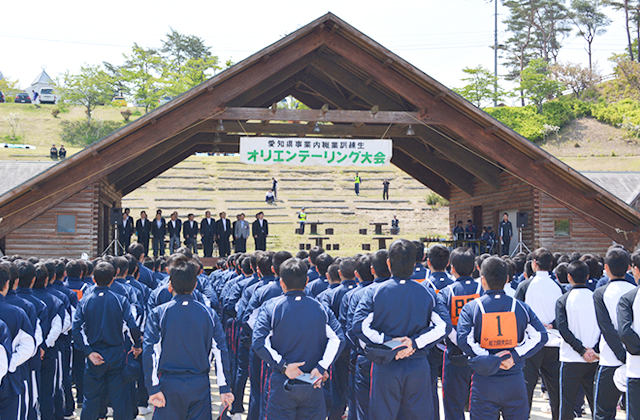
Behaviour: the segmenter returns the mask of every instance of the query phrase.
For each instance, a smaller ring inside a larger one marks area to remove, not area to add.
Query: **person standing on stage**
[[[361,177],[360,177],[358,172],[357,171],[354,180],[355,192],[357,196],[359,196],[361,180]]]
[[[389,200],[389,187],[390,183],[388,179],[385,179],[383,182],[383,200]]]
[[[125,251],[127,250],[131,242],[131,237],[133,233],[134,229],[134,223],[133,218],[128,215],[130,211],[128,208],[124,210],[123,215],[122,225],[120,227],[120,237],[119,239]]]
[[[147,215],[145,211],[141,211],[140,218],[136,223],[137,242],[141,243],[144,247],[144,251],[145,255],[149,255],[149,243],[151,227],[152,227],[151,222],[147,219]]]
[[[245,213],[240,213],[238,220],[234,224],[234,231],[235,249],[236,253],[242,253],[246,252],[246,243],[247,239],[250,234],[250,227],[247,221],[245,221]]]
[[[188,220],[184,223],[183,230],[184,241],[187,248],[192,250],[193,254],[197,256],[198,255],[197,238],[199,229],[198,224],[194,219],[194,214],[190,213],[188,216]]]
[[[182,227],[182,220],[178,219],[178,215],[177,211],[174,211],[171,216],[171,218],[167,225],[167,229],[170,237],[169,248],[170,254],[173,254],[176,249],[180,248],[180,235]]]
[[[205,216],[200,225],[200,230],[202,241],[204,253],[204,257],[209,258],[213,256],[214,243],[216,232],[216,223],[215,219],[211,217],[211,212],[206,210]]]
[[[510,247],[510,242],[513,235],[513,229],[507,213],[503,213],[503,220],[500,222],[498,232],[501,245],[501,255],[508,255]]]
[[[220,212],[220,219],[216,223],[216,235],[218,239],[219,255],[221,257],[227,257],[230,253],[230,249],[229,238],[232,234],[231,222],[226,218],[226,212]]]
[[[156,257],[164,255],[165,249],[165,245],[164,240],[166,233],[166,222],[162,215],[162,210],[157,210],[156,217],[153,222],[151,230],[153,237],[153,246],[154,256]]]
[[[264,218],[264,212],[260,212],[256,215],[256,219],[253,223],[252,228],[252,233],[255,240],[255,249],[257,250],[266,251],[266,239],[269,233],[268,228],[268,222]]]

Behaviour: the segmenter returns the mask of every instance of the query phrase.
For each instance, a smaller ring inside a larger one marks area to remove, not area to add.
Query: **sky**
[[[3,7],[3,23],[0,27],[0,69],[8,79],[19,80],[21,88],[28,86],[44,68],[52,78],[68,70],[75,73],[84,64],[99,64],[105,61],[120,65],[134,42],[145,47],[159,47],[170,27],[181,33],[200,36],[223,63],[228,59],[238,62],[326,13],[331,12],[448,87],[464,86],[462,68],[480,65],[493,70],[494,4],[485,0],[426,0],[358,1],[354,0],[294,1],[253,1],[188,0],[183,3],[173,1],[112,0],[108,2],[88,2],[84,0],[64,0],[57,2],[35,0],[4,2]],[[623,14],[610,9],[606,11],[613,20],[606,33],[595,40],[594,57],[604,75],[612,72],[608,57],[613,53],[622,52],[626,45]],[[586,42],[574,33],[565,40],[559,56],[560,61],[587,63]],[[499,2],[499,42],[506,39],[505,26],[501,22],[508,12]],[[499,74],[506,74],[506,68],[499,65]]]

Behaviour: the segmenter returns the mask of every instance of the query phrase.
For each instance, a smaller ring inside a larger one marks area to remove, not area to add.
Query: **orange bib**
[[[72,290],[76,293],[78,301],[80,301],[82,299],[83,295],[83,291],[82,290],[78,290],[74,289]]]
[[[509,349],[517,347],[518,343],[518,337],[517,322],[515,313],[516,299],[512,298],[512,307],[510,312],[498,312],[486,313],[482,304],[478,298],[477,302],[482,314],[482,321],[481,338],[480,347],[487,349]]]
[[[457,326],[460,314],[463,308],[467,303],[476,299],[480,297],[481,284],[478,284],[477,290],[475,294],[470,295],[452,296],[451,299],[451,309],[450,307],[451,318],[453,326]]]

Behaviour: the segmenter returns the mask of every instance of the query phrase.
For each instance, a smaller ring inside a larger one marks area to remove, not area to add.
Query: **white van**
[[[39,89],[38,94],[37,103],[42,103],[57,104],[59,99],[59,94],[54,93],[54,88],[50,87],[44,87]]]

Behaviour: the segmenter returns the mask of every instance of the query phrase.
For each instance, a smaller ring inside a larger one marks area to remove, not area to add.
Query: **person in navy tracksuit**
[[[10,333],[9,329],[7,325],[4,321],[0,320],[0,384],[8,372],[10,360],[12,353],[12,345]],[[0,386],[0,390],[2,389]]]
[[[355,401],[355,413],[358,420],[367,420],[369,417],[369,396],[371,380],[371,362],[366,357],[360,340],[351,334],[354,315],[359,303],[366,296],[371,293],[382,283],[388,280],[391,276],[387,265],[388,253],[386,249],[382,249],[373,253],[370,259],[370,271],[373,282],[369,282],[364,273],[360,273],[362,257],[359,261],[359,269],[360,287],[354,289],[349,299],[345,327],[345,333],[354,347],[357,353],[357,357],[355,363],[355,372],[354,377],[353,390]],[[351,406],[348,410],[352,411]]]
[[[314,246],[309,251],[309,255],[308,260],[310,264],[310,268],[307,272],[308,281],[309,283],[319,278],[320,276],[317,267],[317,257],[325,253],[325,251],[322,247]]]
[[[504,287],[508,274],[507,263],[498,257],[490,257],[481,264],[481,281],[486,294],[464,306],[459,318],[457,328],[457,344],[469,358],[469,364],[474,372],[470,404],[470,414],[472,419],[497,419],[501,415],[506,420],[527,419],[529,415],[529,406],[526,385],[523,372],[524,361],[542,349],[547,340],[547,330],[528,305],[505,294]]]
[[[417,250],[416,255],[416,260],[413,272],[411,279],[421,283],[427,278],[427,270],[422,263],[424,259],[424,247],[422,242],[418,241],[412,241]]]
[[[21,398],[24,394],[24,387],[27,380],[28,368],[28,362],[36,353],[36,344],[32,324],[24,310],[7,302],[6,297],[10,288],[11,273],[7,267],[0,267],[0,318],[7,326],[11,344],[9,356],[5,359],[8,363],[8,372],[0,385],[0,419],[17,419],[22,418],[21,407]]]
[[[326,253],[322,253],[317,257],[315,261],[318,277],[314,280],[310,279],[305,289],[308,295],[312,297],[316,297],[330,286],[327,277],[328,268],[333,264],[334,260],[330,255]]]
[[[84,397],[81,420],[98,420],[103,391],[107,392],[113,411],[113,418],[127,420],[131,418],[131,412],[125,395],[126,389],[122,374],[125,363],[125,337],[123,330],[127,333],[127,339],[132,339],[134,343],[131,352],[136,358],[141,352],[140,332],[131,312],[131,306],[126,298],[112,291],[109,286],[114,282],[115,268],[109,262],[99,262],[94,270],[94,279],[97,286],[78,304],[73,323],[74,346],[84,352],[87,359],[84,381]]]
[[[447,314],[442,304],[438,301],[434,292],[409,278],[412,274],[415,262],[416,249],[412,242],[401,239],[395,241],[389,248],[389,267],[393,277],[388,281],[380,284],[371,296],[361,300],[354,316],[351,334],[369,345],[380,345],[393,339],[402,343],[403,348],[396,353],[395,359],[385,364],[373,363],[369,418],[375,420],[395,419],[401,409],[405,419],[425,419],[425,413],[430,413],[433,408],[429,364],[427,358],[429,348],[451,331],[451,324],[447,320]]]
[[[299,419],[304,420],[322,420],[326,418],[324,397],[320,387],[323,376],[344,346],[344,335],[333,313],[305,294],[304,289],[306,282],[306,265],[298,258],[291,258],[280,266],[280,283],[285,295],[269,300],[263,307],[255,324],[252,347],[255,353],[272,368],[268,395],[267,418],[275,420]],[[311,378],[319,380],[313,386],[296,379],[305,373],[310,374]]]
[[[145,377],[150,396],[149,401],[155,406],[154,419],[203,419],[208,420],[212,419],[209,374],[211,364],[215,358],[217,382],[220,390],[221,403],[229,407],[234,400],[227,381],[229,377],[229,362],[225,336],[218,316],[212,309],[194,300],[192,293],[196,286],[198,267],[196,263],[185,256],[174,258],[169,266],[171,294],[175,295],[171,301],[154,309],[149,315],[145,330],[143,357],[145,365],[152,368],[146,370]]]
[[[577,400],[581,407],[583,405],[585,393],[592,413],[594,412],[593,395],[593,383],[598,366],[596,350],[600,336],[600,332],[597,323],[593,293],[586,283],[589,277],[589,267],[584,261],[574,261],[568,265],[567,277],[572,287],[556,303],[556,325],[563,339],[560,350],[560,360],[561,364],[560,377],[560,420],[572,420],[574,416],[574,408]]]
[[[446,350],[444,356],[444,362],[442,383],[444,412],[446,420],[463,420],[465,406],[468,402],[471,383],[472,372],[467,363],[467,357],[458,346],[456,329],[461,311],[468,302],[480,297],[483,293],[481,284],[475,281],[471,276],[475,263],[475,256],[471,248],[456,248],[451,253],[450,259],[452,275],[456,278],[455,282],[441,290],[438,296],[442,301],[447,311],[453,327],[451,332],[446,339]]]
[[[627,352],[626,370],[627,374],[627,396],[626,403],[627,419],[632,420],[636,420],[640,419],[640,287],[637,287],[622,296],[618,304],[617,313],[619,334]],[[640,282],[640,251],[636,251],[631,257],[632,273],[636,282]]]
[[[129,247],[128,251],[136,260],[138,264],[139,274],[138,281],[146,286],[151,289],[155,289],[157,287],[157,283],[156,279],[154,279],[152,270],[150,270],[146,267],[142,263],[146,255],[145,249],[146,249],[144,245],[140,243],[134,243]]]
[[[64,283],[66,287],[73,291],[76,295],[78,301],[81,300],[88,287],[86,283],[82,279],[82,266],[78,261],[72,260],[67,263],[66,268],[67,278]],[[76,406],[80,406],[83,401],[84,384],[83,386],[85,363],[85,354],[74,346],[73,348],[72,379],[76,386]]]
[[[615,385],[613,378],[616,370],[626,363],[627,354],[618,330],[617,308],[621,297],[636,288],[625,279],[626,272],[630,261],[628,251],[614,246],[609,249],[605,257],[604,269],[609,280],[605,285],[596,289],[594,293],[594,300],[597,320],[601,333],[599,347],[600,353],[599,366],[595,381],[595,407],[594,420],[607,420],[615,418],[617,405],[622,394]]]

